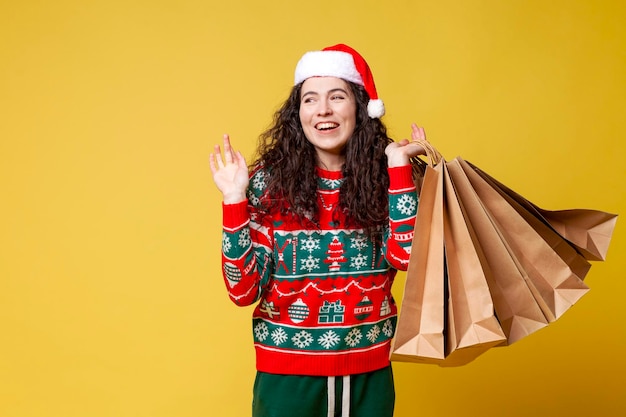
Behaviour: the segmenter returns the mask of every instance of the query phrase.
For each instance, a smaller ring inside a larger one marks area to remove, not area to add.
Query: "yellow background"
[[[220,272],[220,196],[211,181],[206,154],[226,131],[249,158],[258,137],[291,87],[294,65],[303,52],[343,41],[357,48],[369,61],[388,114],[384,119],[395,138],[407,137],[412,120],[425,126],[430,139],[448,159],[461,154],[540,206],[549,209],[586,207],[624,214],[626,210],[626,111],[626,9],[624,1],[575,0],[393,1],[326,1],[105,0],[1,1],[0,12],[0,417],[180,417],[249,415],[254,368],[249,308],[236,308],[227,298]],[[426,365],[396,363],[397,416],[625,416],[626,330],[625,231],[620,219],[606,263],[594,263],[586,282],[593,290],[557,322],[510,347],[493,349],[466,367],[447,369]],[[400,299],[404,280],[402,274],[394,290]]]

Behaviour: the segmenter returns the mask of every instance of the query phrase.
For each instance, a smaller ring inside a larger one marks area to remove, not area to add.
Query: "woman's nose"
[[[326,116],[332,113],[332,109],[328,102],[325,100],[321,100],[319,103],[318,113],[321,115]]]

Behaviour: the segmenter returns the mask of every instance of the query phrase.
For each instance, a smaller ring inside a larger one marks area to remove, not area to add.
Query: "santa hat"
[[[383,116],[385,112],[384,104],[378,97],[372,73],[367,63],[359,53],[350,47],[344,44],[338,44],[323,49],[320,51],[311,51],[304,54],[296,66],[295,75],[295,83],[296,85],[311,77],[320,76],[331,76],[340,78],[355,83],[364,87],[369,96],[368,111],[370,118],[379,118]]]

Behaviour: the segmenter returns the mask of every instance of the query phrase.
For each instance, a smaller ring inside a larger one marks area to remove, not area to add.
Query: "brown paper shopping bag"
[[[575,246],[587,260],[596,261],[605,261],[612,235],[617,219],[617,214],[608,213],[596,210],[582,209],[578,209],[551,211],[541,209],[537,207],[538,211],[557,232]]]
[[[459,158],[460,163],[478,196],[501,232],[510,249],[528,276],[529,287],[548,321],[555,321],[587,292],[588,288],[577,274],[579,273],[581,257],[566,241],[544,224],[523,210],[518,203],[499,190],[495,183],[491,182]]]
[[[592,210],[571,210],[551,211],[543,210],[460,157],[447,163],[427,141],[424,145],[431,162],[424,176],[405,291],[392,353],[392,360],[433,363],[443,366],[464,365],[492,347],[512,343],[545,326],[559,317],[589,290],[583,281],[592,260],[604,260],[616,220],[616,215]]]
[[[495,310],[499,322],[507,338],[508,345],[546,326],[548,322],[527,283],[528,277],[515,256],[510,250],[495,222],[484,207],[461,166],[459,160],[455,159],[447,163],[447,167],[461,204],[467,223],[471,225],[470,229],[474,243],[481,258]]]
[[[580,252],[558,233],[550,225],[541,215],[530,202],[487,175],[482,170],[478,170],[474,166],[474,170],[478,172],[486,182],[502,195],[502,196],[546,242],[552,249],[570,268],[575,275],[582,280],[584,279],[590,269],[591,265]],[[462,165],[469,169],[470,165],[459,158]]]
[[[405,287],[391,355],[391,360],[428,363],[435,363],[443,360],[445,355],[444,334],[444,254],[443,231],[443,188],[442,165],[438,164],[435,168],[427,167],[421,189],[419,205],[415,225],[416,232],[413,240]]]
[[[507,340],[495,316],[485,274],[451,182],[445,167],[445,161],[433,167],[427,168],[423,184],[415,227],[416,232],[413,242],[403,298],[391,356],[391,360],[424,363],[435,363],[441,366],[458,366],[468,363],[490,348]]]
[[[480,251],[472,238],[473,232],[463,213],[462,206],[445,164],[443,168],[444,188],[444,237],[445,255],[448,284],[446,359],[439,365],[444,366],[458,366],[466,364],[489,349],[506,341],[506,337],[495,315],[487,275],[492,272],[482,264]]]
[[[539,207],[472,164],[468,162],[470,166],[482,176],[491,182],[523,207],[552,228],[578,250],[585,259],[592,261],[605,261],[612,235],[617,219],[617,214],[614,214],[596,210],[582,209],[556,210],[557,211],[546,210]]]

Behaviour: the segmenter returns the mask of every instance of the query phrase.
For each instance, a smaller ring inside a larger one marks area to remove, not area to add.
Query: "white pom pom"
[[[385,113],[385,109],[382,100],[378,99],[374,99],[376,100],[370,100],[367,107],[370,118],[378,118],[382,117]]]

